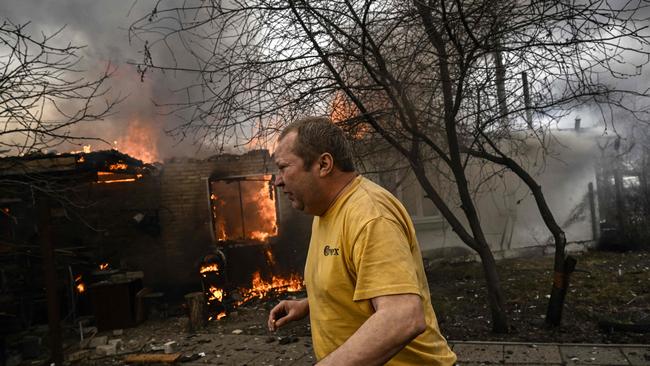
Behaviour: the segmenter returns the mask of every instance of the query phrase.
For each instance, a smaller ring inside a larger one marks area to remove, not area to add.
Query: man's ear
[[[325,153],[321,154],[318,160],[319,166],[319,175],[320,177],[324,177],[331,173],[334,168],[334,160],[331,154],[329,153]]]

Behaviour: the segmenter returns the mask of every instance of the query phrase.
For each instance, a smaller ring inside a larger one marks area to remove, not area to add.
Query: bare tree
[[[81,123],[100,120],[108,116],[119,99],[107,99],[106,81],[113,70],[108,64],[105,70],[97,79],[87,80],[79,66],[81,46],[62,43],[58,38],[63,28],[51,34],[30,35],[29,30],[30,24],[15,24],[5,19],[0,26],[0,122],[3,126],[0,130],[0,145],[6,153],[25,154],[53,147],[67,141],[93,138],[93,136],[78,136],[71,132],[72,127]]]
[[[337,100],[349,109],[339,121],[351,133],[378,137],[406,160],[425,192],[462,241],[478,253],[484,267],[494,332],[508,331],[504,302],[494,259],[476,208],[474,192],[488,177],[474,177],[468,173],[472,164],[493,164],[495,172],[506,168],[519,176],[530,188],[556,244],[556,270],[565,263],[565,236],[546,204],[542,191],[518,153],[526,139],[534,138],[545,149],[551,123],[583,103],[598,102],[631,110],[623,95],[645,95],[642,91],[618,90],[594,78],[602,66],[614,74],[616,69],[607,63],[629,49],[619,44],[628,38],[645,45],[646,39],[634,26],[640,21],[634,15],[641,5],[632,3],[625,10],[608,8],[605,1],[576,4],[557,1],[526,2],[512,1],[501,2],[448,0],[406,3],[395,1],[346,0],[341,2],[296,0],[237,0],[217,3],[191,3],[163,8],[160,2],[152,12],[133,24],[131,34],[146,40],[141,73],[158,70],[194,73],[197,82],[182,89],[184,100],[167,108],[187,119],[182,131],[203,131],[205,137],[216,138],[220,147],[231,139],[262,137],[300,114],[330,114]],[[431,170],[449,178],[454,190],[449,198],[431,178]],[[515,76],[524,72],[528,78],[526,90]],[[607,34],[593,28],[605,24],[610,27]]]

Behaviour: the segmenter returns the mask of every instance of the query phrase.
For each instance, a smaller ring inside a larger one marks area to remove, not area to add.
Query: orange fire
[[[100,264],[99,265],[99,269],[103,271],[104,270],[108,270],[109,268],[109,264],[107,263],[102,263]]]
[[[216,315],[216,320],[220,320],[221,319],[227,315],[225,311],[222,311]],[[213,319],[215,319],[215,317],[210,316],[208,319],[209,321]]]
[[[208,291],[210,293],[210,297],[208,298],[208,302],[215,301],[213,300],[218,300],[220,303],[223,299],[223,294],[224,296],[223,290],[218,288],[214,286],[211,286]]]
[[[138,179],[142,178],[143,174],[136,174],[134,179],[132,174],[118,173],[98,171],[97,174],[98,178],[97,183],[102,183],[106,184],[113,183],[134,182]]]
[[[343,92],[338,92],[334,95],[334,99],[332,100],[330,118],[335,124],[344,121],[360,114],[357,108],[347,97]]]
[[[252,231],[249,238],[265,242],[272,234],[268,232],[258,231]]]
[[[346,95],[342,92],[337,92],[332,100],[330,117],[333,123],[340,126],[353,138],[358,140],[363,138],[372,130],[371,126],[366,123],[358,123],[350,124],[345,122],[359,116],[360,112],[354,103],[350,101]]]
[[[239,305],[243,304],[255,298],[261,299],[268,295],[271,292],[280,293],[301,291],[303,288],[303,280],[299,275],[295,274],[292,275],[288,278],[284,278],[273,276],[270,282],[265,281],[262,279],[259,270],[253,274],[252,285],[251,289],[240,289],[243,299],[237,304]]]
[[[91,145],[83,145],[82,148],[82,150],[72,151],[69,153],[74,154],[79,154],[83,153],[87,154],[91,152],[92,150]]]
[[[223,207],[224,203],[216,194],[212,193],[210,197],[212,204],[212,212],[213,218],[216,223],[216,234],[217,240],[222,241],[226,240],[227,238],[225,227],[225,223],[224,220],[219,220],[219,216],[218,211],[220,206]]]
[[[270,266],[274,266],[276,263],[272,252],[270,248],[267,247],[264,252],[267,262]]]
[[[261,222],[265,223],[266,232],[260,232],[260,237],[258,240],[264,241],[268,240],[268,236],[277,236],[277,219],[275,203],[272,197],[274,193],[272,186],[269,185],[273,176],[265,174],[264,178],[265,182],[257,193],[257,199],[259,210],[258,212]],[[250,238],[256,238],[252,235],[257,232],[253,232]]]
[[[259,271],[253,274],[250,288],[239,288],[238,291],[241,296],[241,300],[232,305],[236,308],[256,298],[261,299],[272,293],[277,294],[288,292],[297,292],[303,290],[303,281],[300,275],[293,274],[287,278],[273,276],[270,282],[263,280]],[[206,291],[208,305],[220,304],[223,301],[225,294],[224,290],[212,284]],[[209,320],[215,319],[218,320],[226,316],[226,311],[220,311],[214,316],[210,316]],[[203,271],[203,268],[211,268],[212,264],[201,268],[201,274],[206,277],[204,273],[209,271]]]
[[[210,196],[215,236],[217,240],[222,241],[229,239],[251,239],[266,242],[272,237],[276,236],[278,231],[275,201],[275,192],[273,187],[270,183],[272,175],[266,175],[251,179],[214,181],[210,183],[213,192]]]
[[[214,264],[204,265],[206,266],[201,266],[200,271],[200,272],[205,278],[207,272],[218,272],[219,269],[217,264],[215,262]]]
[[[120,138],[115,141],[116,149],[129,155],[146,163],[153,163],[160,160],[158,149],[158,132],[154,128],[154,123],[148,123],[136,118],[130,120],[127,128],[127,132]]]
[[[99,181],[97,183],[109,184],[114,183],[134,182],[136,181],[136,178],[126,178],[124,179],[115,179]]]
[[[85,292],[85,285],[82,281],[82,277],[83,276],[79,275],[75,278],[75,287],[78,293],[80,294]]]
[[[119,163],[111,164],[109,166],[109,170],[113,171],[114,170],[125,170],[129,167],[128,166],[126,163],[120,162]]]

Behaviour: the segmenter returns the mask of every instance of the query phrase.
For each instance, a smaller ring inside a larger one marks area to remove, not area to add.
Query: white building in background
[[[599,155],[598,141],[603,132],[595,129],[554,130],[551,138],[546,144],[546,153],[542,152],[538,141],[531,139],[527,140],[519,162],[528,161],[526,168],[541,186],[545,197],[558,223],[566,233],[568,245],[567,250],[581,250],[596,243],[598,232],[598,214],[596,193],[596,172]],[[528,188],[515,174],[505,170],[500,174],[492,176],[477,188],[478,181],[485,179],[487,173],[495,173],[494,164],[490,167],[474,165],[468,168],[467,173],[471,187],[477,189],[475,202],[483,229],[489,244],[497,258],[536,254],[548,254],[554,251],[552,236],[542,219],[533,196]],[[392,165],[402,167],[384,171],[375,165],[370,169],[359,169],[374,172],[365,174],[391,191],[400,199],[412,216],[423,255],[430,259],[452,256],[467,255],[473,256],[474,252],[461,241],[425,194],[404,159],[401,163]],[[455,186],[449,180],[436,178],[436,173],[430,171],[432,182],[437,190],[447,197],[453,197]],[[457,198],[450,207],[461,218],[465,218]]]

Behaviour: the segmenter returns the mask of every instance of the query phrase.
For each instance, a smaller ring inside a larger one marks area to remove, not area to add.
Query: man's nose
[[[275,177],[275,183],[274,181],[275,186],[279,187],[283,187],[284,185],[283,179],[282,178],[280,174],[277,174]]]

